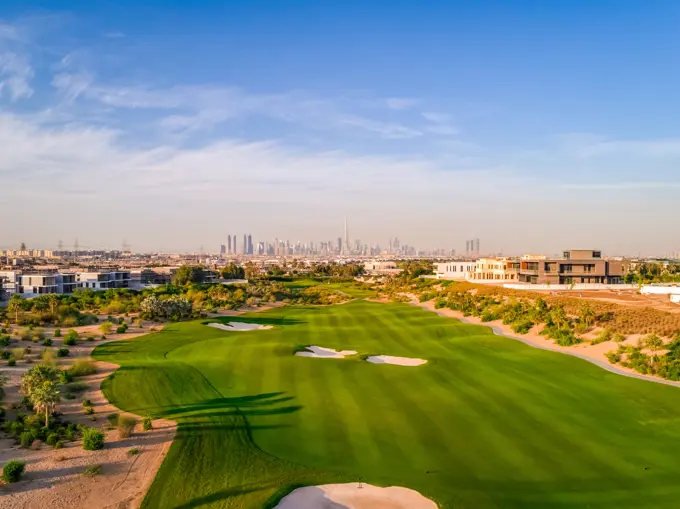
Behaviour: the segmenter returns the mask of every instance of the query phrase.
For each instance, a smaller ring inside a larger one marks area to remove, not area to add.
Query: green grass
[[[317,287],[329,289],[341,292],[354,299],[360,299],[374,297],[376,296],[376,292],[367,289],[365,284],[358,282],[343,282],[335,283],[323,282],[322,280],[302,279],[295,279],[292,281],[282,283],[292,290],[299,290],[313,287]]]
[[[356,481],[413,487],[445,508],[560,508],[680,508],[680,389],[614,375],[580,359],[532,348],[518,342],[493,335],[488,328],[466,325],[405,304],[383,304],[357,301],[339,306],[281,308],[239,317],[244,320],[275,325],[270,331],[224,332],[197,322],[171,324],[159,334],[98,346],[94,357],[123,366],[102,384],[107,397],[124,411],[178,420],[178,434],[144,502],[143,508],[187,508],[202,507],[247,508],[273,507],[280,497],[299,485]],[[297,346],[310,344],[368,353],[427,358],[430,363],[416,368],[370,364],[355,357],[343,360],[303,358],[291,355]]]

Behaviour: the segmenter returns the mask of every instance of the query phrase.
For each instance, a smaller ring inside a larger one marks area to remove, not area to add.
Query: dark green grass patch
[[[107,397],[124,411],[178,421],[178,434],[142,506],[149,508],[181,508],[206,507],[251,508],[271,507],[294,486],[355,481],[410,487],[435,500],[443,508],[671,508],[680,506],[680,427],[680,389],[614,375],[582,360],[538,349],[495,335],[485,327],[467,325],[403,304],[383,304],[358,301],[339,306],[317,307],[286,307],[239,317],[243,322],[276,324],[276,328],[251,334],[228,334],[195,322],[173,324],[157,334],[98,346],[94,357],[122,365],[102,386]],[[299,344],[362,352],[353,359],[319,359],[294,356]],[[365,352],[429,359],[420,367],[376,365],[359,360]]]

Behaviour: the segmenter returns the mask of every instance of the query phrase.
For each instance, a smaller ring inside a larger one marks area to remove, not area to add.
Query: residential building
[[[481,258],[476,261],[476,265],[474,271],[470,275],[469,279],[474,282],[510,282],[519,280],[520,261],[512,258]]]
[[[434,263],[435,270],[434,272],[437,279],[463,280],[467,280],[470,274],[474,272],[476,267],[476,262],[472,260],[460,260],[456,261],[450,261],[439,263]]]
[[[564,252],[562,258],[548,258],[540,260],[522,260],[520,270],[520,282],[539,284],[591,284],[595,283],[606,284],[623,284],[623,277],[627,270],[627,262],[620,260],[609,260],[602,258],[602,251],[590,250],[571,250]]]
[[[80,285],[81,288],[99,290],[129,288],[131,281],[131,275],[130,271],[90,271],[86,272],[76,272],[76,280]]]
[[[398,268],[396,262],[392,261],[383,261],[373,260],[364,263],[364,272],[368,275],[391,275],[398,274],[403,270]]]

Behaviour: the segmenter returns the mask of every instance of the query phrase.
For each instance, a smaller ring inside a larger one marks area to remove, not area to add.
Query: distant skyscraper
[[[226,254],[226,247],[225,245],[221,245],[220,248],[220,254],[221,256],[225,256]]]
[[[347,218],[345,215],[344,228],[344,242],[343,246],[345,251],[348,252],[345,254],[349,254],[350,247],[350,243],[349,239],[347,222]]]
[[[253,253],[253,249],[252,236],[249,234],[247,237],[247,254],[252,255]]]
[[[243,254],[247,254],[248,250],[247,236],[245,233],[243,236],[243,246],[242,248]]]
[[[478,238],[476,239],[475,240],[475,253],[478,257],[480,254],[480,239]]]
[[[232,252],[232,239],[231,235],[228,235],[227,242],[227,251],[230,255]]]
[[[341,237],[338,237],[337,240],[337,251],[338,253],[342,253],[343,245],[343,241]]]
[[[232,238],[232,254],[237,254],[237,240],[236,235],[233,235]]]

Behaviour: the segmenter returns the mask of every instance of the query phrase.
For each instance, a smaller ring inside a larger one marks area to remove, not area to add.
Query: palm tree
[[[32,305],[33,303],[33,310],[39,313],[41,313],[45,311],[49,308],[49,304],[46,298],[41,296],[33,300]]]
[[[50,311],[52,315],[55,315],[55,311],[57,306],[59,302],[59,297],[55,294],[50,294],[48,297],[49,307],[50,305]]]
[[[19,319],[19,313],[23,310],[24,306],[24,300],[22,296],[18,294],[13,294],[8,303],[7,308],[8,312],[15,314],[15,322],[18,323]]]
[[[654,334],[650,334],[645,338],[644,342],[644,346],[649,350],[650,350],[651,354],[650,364],[652,363],[657,351],[661,350],[663,348],[664,344],[663,340],[658,336]]]
[[[54,412],[56,405],[60,400],[60,393],[55,382],[49,380],[42,382],[40,386],[35,387],[29,396],[29,399],[37,413],[44,412],[45,414],[45,427],[49,426],[49,415]]]

